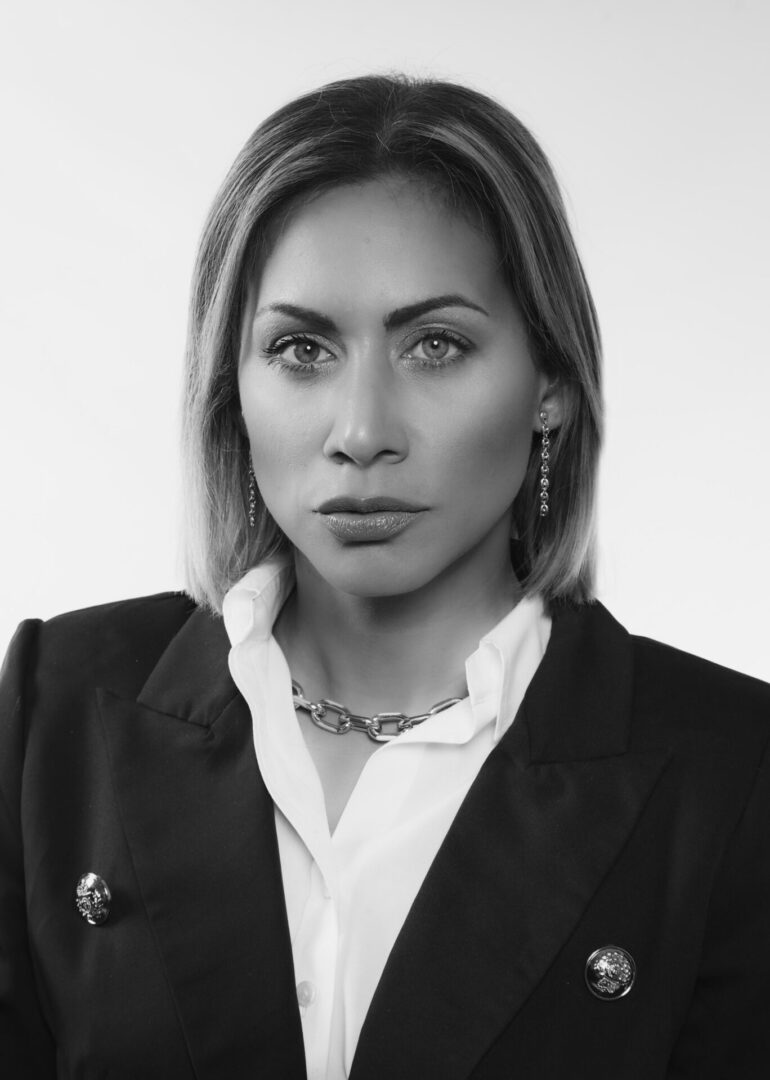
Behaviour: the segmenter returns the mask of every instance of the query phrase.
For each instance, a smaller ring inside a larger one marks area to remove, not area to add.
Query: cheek
[[[254,472],[260,495],[269,513],[282,529],[291,533],[296,508],[300,500],[301,487],[307,472],[307,455],[303,450],[300,438],[301,426],[287,422],[287,411],[251,410],[244,410]]]
[[[531,428],[533,387],[517,385],[492,395],[486,394],[469,402],[454,424],[450,424],[451,439],[446,439],[446,449],[451,458],[456,479],[471,488],[476,485],[479,502],[498,495],[511,502],[521,485],[529,458],[533,432]]]
[[[250,381],[241,383],[241,403],[250,446],[253,465],[258,484],[273,480],[280,482],[282,476],[286,478],[306,460],[307,425],[299,421],[294,411],[286,407],[286,403],[272,400],[269,394],[261,391]]]
[[[258,480],[261,475],[277,476],[279,480],[281,474],[288,475],[301,466],[306,459],[298,432],[273,419],[273,421],[255,424],[253,428],[248,425],[253,465]]]

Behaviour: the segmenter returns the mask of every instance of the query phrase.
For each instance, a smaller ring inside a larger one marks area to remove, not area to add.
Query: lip
[[[425,509],[425,507],[402,500],[384,496],[375,496],[358,498],[351,496],[339,496],[325,501],[317,507],[317,512],[324,514],[340,513],[363,514],[370,514],[380,512],[417,512]]]
[[[322,514],[322,520],[331,533],[340,540],[346,542],[369,543],[387,540],[403,532],[423,511],[417,510],[391,510],[363,512],[341,512]]]

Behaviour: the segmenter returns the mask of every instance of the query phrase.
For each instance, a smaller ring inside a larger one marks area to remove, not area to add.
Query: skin
[[[242,328],[238,386],[257,482],[268,510],[294,546],[297,584],[273,628],[293,673],[311,698],[330,697],[365,715],[387,710],[420,713],[442,698],[465,695],[464,662],[486,632],[516,604],[521,593],[508,556],[512,505],[524,477],[533,431],[540,431],[539,410],[547,409],[551,428],[561,422],[562,396],[533,362],[522,319],[498,267],[495,248],[477,228],[415,182],[391,178],[336,188],[294,211],[284,223],[251,288]],[[316,510],[322,501],[339,495],[397,497],[425,508],[400,535],[375,543],[350,543],[333,536]],[[357,735],[335,740],[306,722],[306,738],[326,792],[330,823],[334,824],[374,743]],[[396,309],[447,295],[461,296],[475,306],[443,306],[387,330],[383,320]],[[315,320],[270,310],[281,303],[318,311],[335,325],[321,330]],[[463,340],[461,345],[435,338],[446,330]],[[305,341],[284,341],[292,333]]]

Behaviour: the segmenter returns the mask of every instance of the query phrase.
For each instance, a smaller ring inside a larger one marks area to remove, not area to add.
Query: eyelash
[[[280,337],[266,347],[265,354],[270,365],[287,372],[303,377],[315,374],[328,361],[302,363],[285,361],[280,354],[291,346],[302,344],[318,345],[321,349],[327,347],[307,333],[292,333]],[[409,347],[407,352],[426,340],[434,339],[445,341],[458,349],[458,354],[447,359],[432,360],[428,358],[412,358],[421,369],[431,369],[444,368],[457,363],[467,357],[474,349],[469,341],[452,331],[442,328],[420,333]]]

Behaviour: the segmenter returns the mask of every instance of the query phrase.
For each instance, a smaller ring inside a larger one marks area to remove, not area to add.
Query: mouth
[[[387,497],[376,496],[365,498],[341,497],[328,500],[316,508],[328,530],[339,540],[345,543],[373,543],[385,541],[403,532],[426,508],[412,503]]]
[[[399,512],[415,513],[426,509],[425,507],[402,500],[381,496],[358,498],[347,496],[329,499],[318,506],[316,512],[324,514],[344,513],[349,514],[370,514],[388,512]]]

